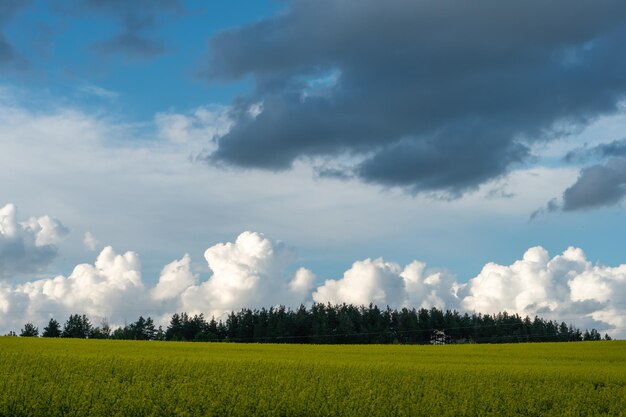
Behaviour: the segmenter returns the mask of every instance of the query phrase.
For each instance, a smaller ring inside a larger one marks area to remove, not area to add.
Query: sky
[[[18,330],[28,320],[42,327],[49,318],[82,313],[119,324],[150,314],[167,324],[167,314],[184,310],[218,317],[235,308],[322,302],[446,308],[487,313],[502,311],[566,321],[626,337],[626,276],[624,202],[626,189],[626,55],[621,52],[626,38],[626,3],[617,0],[528,2],[432,0],[211,0],[1,0],[0,17],[0,334]]]

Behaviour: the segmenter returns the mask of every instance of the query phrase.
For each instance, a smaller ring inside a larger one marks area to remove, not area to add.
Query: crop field
[[[313,415],[388,416],[479,416],[483,415],[564,416],[626,415],[626,341],[500,345],[414,346],[294,345],[153,342],[0,337],[0,416],[7,416],[204,416],[239,416],[262,415],[289,416]]]

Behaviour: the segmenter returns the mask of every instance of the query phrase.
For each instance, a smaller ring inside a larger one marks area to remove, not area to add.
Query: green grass
[[[3,336],[0,340],[0,416],[84,416],[209,415],[232,416],[267,415],[439,416],[512,415],[535,416],[551,415],[562,416],[626,415],[626,345],[625,341],[540,344],[437,346],[338,346],[228,344],[8,338]]]

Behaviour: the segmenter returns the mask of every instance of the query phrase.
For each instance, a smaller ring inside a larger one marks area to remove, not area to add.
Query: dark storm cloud
[[[443,190],[454,196],[464,190],[491,179],[495,173],[505,172],[508,166],[513,163],[523,161],[528,155],[528,149],[519,143],[503,141],[498,137],[491,137],[491,132],[485,132],[479,127],[475,129],[471,126],[463,125],[455,129],[447,129],[430,140],[421,140],[407,139],[386,147],[360,164],[356,171],[363,180],[390,186],[399,185],[408,187],[417,192],[424,190]],[[489,157],[485,157],[485,148],[489,149]]]
[[[26,67],[26,59],[20,55],[6,38],[3,33],[5,25],[10,21],[11,21],[17,12],[28,7],[33,2],[29,0],[2,0],[0,3],[0,72],[4,69],[11,68],[17,69]]]
[[[568,0],[503,2],[499,0],[454,1],[406,0],[291,0],[283,13],[256,23],[221,32],[210,40],[210,63],[200,74],[212,82],[229,82],[251,77],[256,89],[248,97],[239,97],[233,104],[234,129],[217,141],[217,149],[210,158],[212,162],[273,170],[288,169],[297,158],[308,157],[361,159],[359,163],[334,174],[360,177],[363,181],[389,186],[402,186],[416,192],[435,190],[458,194],[506,173],[512,165],[529,160],[529,143],[552,138],[557,126],[582,126],[601,114],[613,113],[626,91],[626,54],[620,53],[626,41],[626,1],[610,0],[572,2]],[[262,103],[263,111],[256,117],[246,110],[256,103]]]
[[[563,203],[562,207],[563,211],[568,211],[581,210],[614,205],[620,202],[626,194],[626,158],[612,158],[604,164],[599,164],[582,169],[575,184],[568,188],[563,195]]]
[[[66,13],[85,12],[91,12],[104,15],[116,21],[119,27],[119,32],[110,38],[94,44],[95,51],[107,55],[118,53],[129,57],[148,58],[161,54],[166,50],[162,40],[151,35],[150,31],[158,26],[158,17],[164,15],[181,14],[184,10],[182,3],[178,0],[65,0],[62,8]]]

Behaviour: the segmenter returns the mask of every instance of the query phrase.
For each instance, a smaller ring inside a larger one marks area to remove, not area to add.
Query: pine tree
[[[51,318],[48,324],[43,330],[43,331],[42,337],[60,337],[61,335],[61,331],[59,322],[52,318]]]
[[[67,338],[88,338],[92,331],[92,327],[90,321],[86,315],[80,315],[76,314],[70,316],[66,322],[61,336]]]
[[[38,337],[39,333],[39,329],[36,327],[31,323],[26,323],[24,327],[24,329],[22,329],[20,333],[20,337]]]

